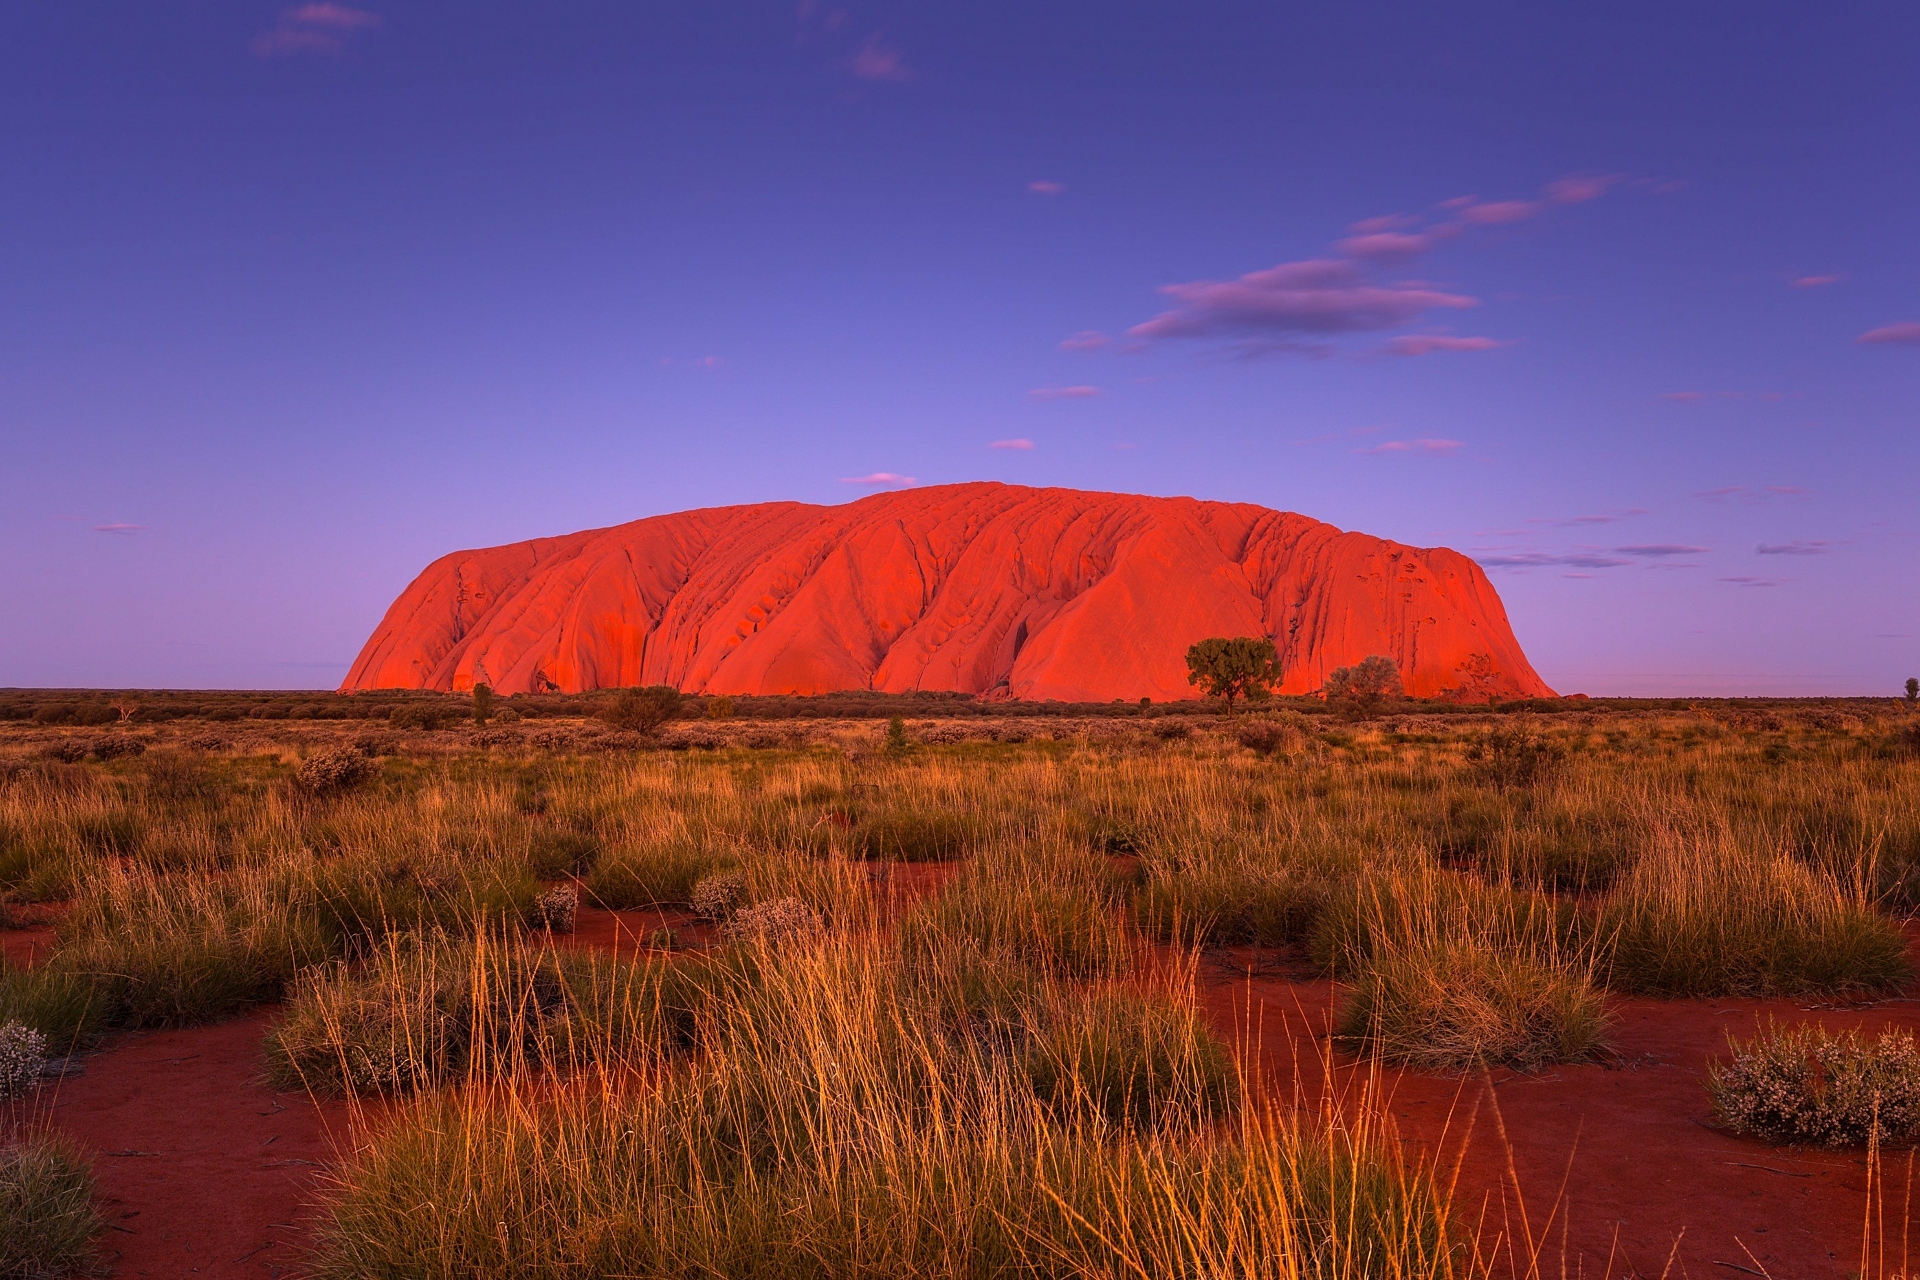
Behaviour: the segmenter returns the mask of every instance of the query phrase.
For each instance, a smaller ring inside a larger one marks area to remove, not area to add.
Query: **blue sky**
[[[1527,652],[1555,688],[1594,693],[1891,693],[1920,667],[1920,257],[1913,228],[1920,201],[1920,11],[1906,4],[1298,5],[237,3],[62,3],[1,9],[0,458],[0,685],[332,686],[404,583],[440,553],[706,505],[784,498],[839,503],[890,483],[991,479],[1259,502],[1414,544],[1460,547],[1488,565]]]

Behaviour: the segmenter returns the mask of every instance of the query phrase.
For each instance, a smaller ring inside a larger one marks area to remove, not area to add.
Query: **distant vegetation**
[[[1289,1082],[1264,1080],[1197,996],[1208,949],[1238,946],[1337,983],[1331,1054],[1437,1071],[1528,1070],[1605,1055],[1620,998],[1783,996],[1830,1003],[1895,991],[1912,976],[1900,920],[1920,906],[1920,757],[1896,700],[1662,704],[1548,701],[1536,711],[1412,702],[1362,671],[1326,700],[1275,698],[1229,718],[1204,705],[1041,708],[927,697],[734,698],[730,719],[661,691],[499,700],[483,722],[470,695],[141,694],[131,723],[35,717],[41,706],[90,706],[85,696],[10,693],[0,739],[0,908],[14,924],[60,914],[52,955],[29,969],[0,965],[0,1028],[35,1053],[66,1054],[132,1028],[191,1026],[280,1001],[262,1070],[325,1094],[392,1095],[394,1106],[344,1164],[321,1209],[316,1275],[688,1274],[1493,1276],[1508,1262],[1451,1199],[1449,1174],[1396,1140],[1371,1104],[1295,1110]],[[1774,1038],[1734,1045],[1712,1088],[1726,1124],[1795,1141],[1859,1141],[1859,1105],[1819,1091],[1843,1077],[1884,1103],[1913,1071],[1912,1043]],[[19,1158],[28,1209],[7,1235],[64,1250],[93,1232],[84,1161],[51,1147]],[[555,950],[576,904],[673,912],[645,950]],[[349,723],[287,723],[254,709],[364,709]],[[853,709],[775,723],[770,706]],[[1368,720],[1343,715],[1339,700],[1372,694]]]

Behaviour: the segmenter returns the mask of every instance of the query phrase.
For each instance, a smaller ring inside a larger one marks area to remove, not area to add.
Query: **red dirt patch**
[[[345,1132],[344,1104],[316,1104],[302,1093],[275,1093],[262,1082],[262,1039],[273,1012],[260,1012],[239,1020],[188,1030],[124,1034],[85,1062],[85,1074],[43,1085],[33,1097],[0,1111],[6,1130],[44,1123],[77,1140],[94,1159],[103,1215],[111,1226],[99,1243],[116,1277],[277,1277],[295,1273],[310,1242],[303,1224],[317,1175],[335,1156],[328,1123]]]
[[[1920,1006],[1910,999],[1838,1009],[1791,1000],[1674,1001],[1613,999],[1612,1057],[1603,1064],[1558,1067],[1534,1076],[1503,1070],[1466,1079],[1382,1068],[1378,1082],[1404,1142],[1449,1163],[1465,1148],[1458,1205],[1469,1222],[1486,1196],[1486,1222],[1519,1224],[1510,1190],[1516,1178],[1536,1240],[1544,1235],[1543,1273],[1590,1276],[1739,1275],[1722,1262],[1785,1280],[1842,1279],[1859,1270],[1868,1174],[1864,1153],[1777,1148],[1719,1131],[1704,1084],[1707,1062],[1726,1053],[1726,1035],[1749,1036],[1770,1017],[1781,1023],[1814,1020],[1833,1028],[1920,1027]],[[1215,967],[1202,975],[1203,1001],[1214,1022],[1256,1048],[1269,1089],[1319,1097],[1336,988],[1326,980],[1298,981],[1244,968],[1249,956],[1232,955],[1238,974]],[[1907,1158],[1891,1155],[1885,1222],[1890,1267],[1898,1267]],[[1343,1084],[1357,1082],[1363,1069],[1342,1053],[1334,1067]]]

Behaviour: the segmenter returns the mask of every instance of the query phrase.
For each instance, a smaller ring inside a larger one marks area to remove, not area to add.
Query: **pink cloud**
[[[1388,441],[1373,447],[1353,450],[1359,454],[1415,453],[1422,454],[1452,454],[1465,447],[1463,442],[1444,438],[1420,438],[1409,441]]]
[[[1043,387],[1030,390],[1027,395],[1034,400],[1047,401],[1094,398],[1104,394],[1099,387],[1087,385],[1072,385],[1056,387]]]
[[[1112,339],[1103,332],[1095,330],[1085,330],[1071,336],[1058,344],[1061,350],[1080,351],[1097,350],[1111,345]]]
[[[862,476],[841,478],[839,483],[861,485],[913,487],[917,482],[916,478],[889,472],[875,472]]]
[[[1855,341],[1862,344],[1881,344],[1920,345],[1920,322],[1901,322],[1870,330],[1860,335]]]
[[[1755,554],[1770,556],[1778,555],[1807,556],[1822,555],[1831,550],[1832,544],[1826,541],[1812,540],[1797,540],[1789,542],[1776,544],[1758,544],[1755,549]]]
[[[354,32],[378,27],[382,22],[377,15],[367,11],[329,2],[305,4],[283,12],[275,26],[255,37],[251,47],[256,56],[269,57],[304,52],[329,53],[339,51]]]
[[[1163,286],[1161,290],[1180,305],[1128,330],[1129,335],[1143,339],[1221,336],[1282,343],[1293,336],[1384,329],[1403,324],[1434,308],[1464,309],[1479,305],[1475,298],[1413,285],[1368,284],[1352,261],[1317,259],[1281,264],[1225,282],[1206,280]]]
[[[1391,354],[1407,356],[1417,356],[1438,352],[1458,352],[1491,350],[1507,345],[1503,341],[1483,336],[1456,336],[1422,334],[1399,335],[1387,343],[1385,350]]]
[[[1616,184],[1622,180],[1622,175],[1569,175],[1548,184],[1542,191],[1546,199],[1556,204],[1568,205],[1582,203],[1601,197]]]
[[[1351,236],[1336,242],[1335,248],[1349,257],[1373,261],[1398,261],[1414,257],[1429,250],[1437,240],[1443,237],[1442,230],[1417,234],[1394,231],[1379,231]]]
[[[1050,196],[1061,194],[1065,189],[1065,184],[1056,181],[1046,180],[1036,180],[1028,183],[1026,188],[1032,193]]]
[[[144,531],[145,526],[139,524],[120,522],[114,522],[94,526],[94,531],[111,534],[122,535],[129,535]]]
[[[1791,281],[1792,287],[1800,289],[1816,288],[1836,283],[1842,278],[1837,275],[1810,275],[1797,278]]]
[[[863,79],[888,82],[904,82],[912,78],[912,73],[905,63],[904,54],[899,50],[885,45],[881,40],[879,32],[870,35],[852,57],[848,65],[853,74]]]
[[[990,448],[998,450],[1031,451],[1036,447],[1032,440],[1024,438],[1014,438],[991,442]]]
[[[1463,222],[1476,225],[1497,225],[1517,222],[1529,219],[1543,211],[1544,206],[1537,201],[1511,200],[1483,203],[1470,203],[1460,208],[1459,215]]]
[[[1406,214],[1394,214],[1366,219],[1351,224],[1349,231],[1356,236],[1365,236],[1400,229],[1414,224],[1418,220]]]

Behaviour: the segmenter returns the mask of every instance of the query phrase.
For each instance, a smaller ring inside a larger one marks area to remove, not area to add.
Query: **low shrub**
[[[33,1138],[0,1148],[0,1276],[28,1280],[53,1280],[93,1273],[94,1239],[103,1226],[94,1206],[94,1182],[91,1166],[74,1145],[61,1138]]]
[[[853,856],[869,859],[909,862],[938,862],[964,859],[979,846],[986,833],[986,824],[977,816],[938,809],[886,808],[861,816],[849,836]]]
[[[745,877],[737,870],[723,870],[704,876],[694,886],[688,898],[689,905],[696,915],[711,921],[723,921],[731,916],[743,897],[746,887]]]
[[[1306,739],[1300,730],[1293,725],[1263,718],[1241,725],[1234,735],[1241,746],[1261,756],[1272,756],[1278,754],[1291,754],[1300,749]]]
[[[669,686],[650,686],[620,690],[599,711],[600,718],[613,728],[622,731],[651,737],[679,714],[682,698],[678,690]]]
[[[1575,959],[1515,951],[1462,939],[1391,947],[1371,957],[1341,1005],[1336,1036],[1363,1053],[1423,1069],[1458,1070],[1493,1064],[1531,1071],[1547,1064],[1587,1060],[1601,1048],[1606,1019],[1603,999],[1584,964]]]
[[[1218,945],[1286,946],[1301,941],[1323,907],[1328,893],[1323,880],[1290,866],[1243,857],[1220,857],[1186,863],[1150,862],[1145,881],[1131,903],[1133,918],[1145,932],[1163,940]]]
[[[378,774],[380,766],[360,751],[350,748],[327,748],[314,753],[301,762],[296,771],[296,780],[307,790],[316,794],[330,794],[346,791],[365,783]]]
[[[575,930],[579,898],[577,889],[570,885],[562,885],[543,892],[536,896],[528,912],[527,923],[530,928],[545,930],[552,933],[569,934]]]
[[[0,1102],[26,1093],[38,1079],[47,1061],[45,1035],[38,1030],[18,1022],[0,1022]]]
[[[1707,1086],[1721,1120],[1731,1129],[1775,1143],[1841,1147],[1920,1142],[1920,1048],[1911,1032],[1893,1028],[1870,1040],[1851,1030],[1836,1034],[1810,1022],[1783,1029],[1774,1027],[1746,1042],[1731,1042],[1731,1059],[1710,1067]]]
[[[735,942],[762,942],[772,945],[818,935],[824,927],[819,915],[805,902],[796,897],[783,897],[759,902],[737,909],[720,931],[723,940]]]

